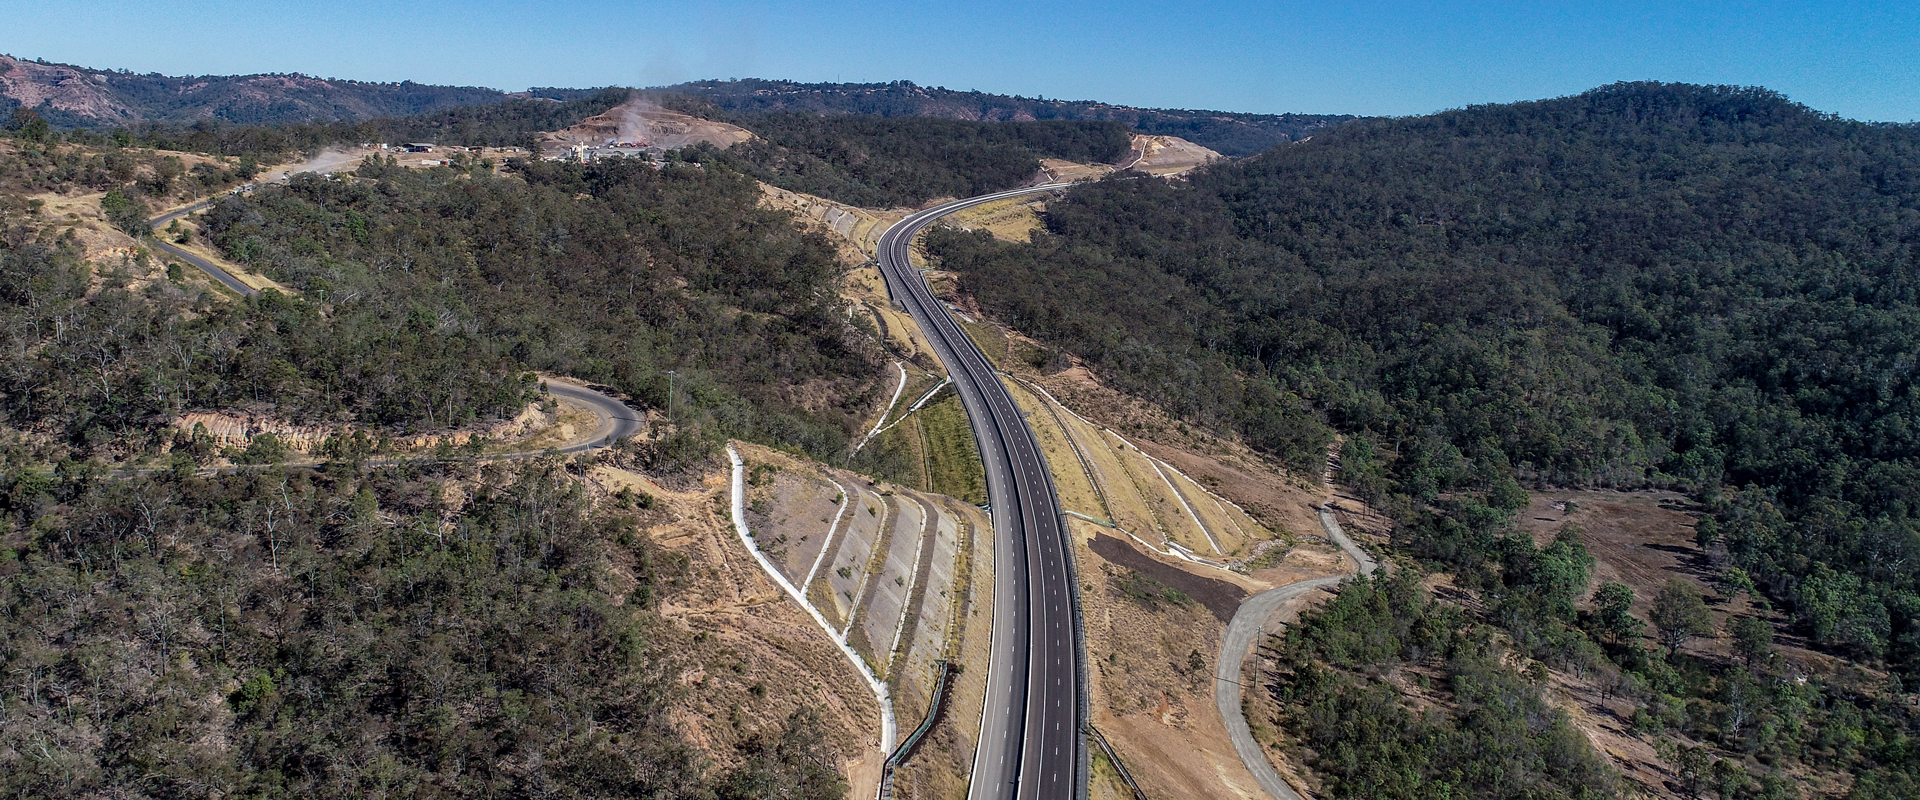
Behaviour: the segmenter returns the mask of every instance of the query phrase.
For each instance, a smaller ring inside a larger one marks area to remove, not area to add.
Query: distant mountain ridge
[[[58,128],[111,128],[149,124],[187,126],[209,120],[234,125],[353,122],[407,117],[521,99],[578,100],[597,94],[597,89],[538,88],[514,93],[486,87],[433,85],[406,81],[391,83],[321,78],[299,73],[181,76],[93,68],[0,54],[0,116],[24,106]],[[662,97],[663,105],[702,116],[783,112],[941,118],[977,121],[1110,121],[1123,123],[1144,134],[1179,137],[1229,156],[1246,156],[1311,135],[1315,131],[1353,119],[1352,115],[1260,114],[1199,110],[1141,108],[1100,102],[1033,98],[920,86],[908,81],[865,84],[811,84],[780,80],[742,79],[689,82],[654,90],[682,97]]]
[[[1297,114],[1260,114],[1197,110],[1141,108],[1093,101],[1071,101],[1003,95],[920,86],[906,80],[887,83],[802,83],[780,80],[742,79],[697,81],[659,88],[664,91],[703,99],[721,110],[736,113],[759,113],[780,111],[887,116],[918,116],[990,121],[1048,120],[1120,121],[1145,134],[1177,136],[1230,156],[1251,155],[1281,143],[1300,140],[1316,130],[1357,118],[1351,115]]]
[[[298,73],[227,76],[178,76],[97,69],[0,55],[0,113],[21,107],[31,108],[57,127],[103,127],[145,123],[188,124],[210,119],[235,124],[261,124],[354,121],[429,113],[455,107],[496,103],[515,97],[535,96],[565,100],[591,94],[592,90],[538,89],[528,93],[508,93],[489,88],[429,85],[411,82],[387,83],[319,78]]]

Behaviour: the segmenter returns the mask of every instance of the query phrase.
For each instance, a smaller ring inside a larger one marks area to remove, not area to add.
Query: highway
[[[913,266],[908,254],[915,234],[940,217],[968,207],[1007,198],[1064,188],[1067,184],[1050,184],[961,200],[919,212],[893,225],[879,240],[877,261],[891,294],[914,317],[953,379],[970,421],[986,471],[995,545],[995,610],[986,702],[970,785],[968,800],[1067,800],[1081,796],[1086,785],[1081,666],[1070,546],[1052,479],[1036,439],[1012,397],[982,353],[973,345]]]

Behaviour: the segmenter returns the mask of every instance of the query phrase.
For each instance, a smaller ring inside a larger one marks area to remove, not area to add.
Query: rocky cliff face
[[[138,117],[129,107],[113,98],[107,87],[107,77],[101,74],[89,74],[71,66],[23,61],[7,56],[0,56],[0,93],[27,108],[49,107],[55,110],[103,121],[133,121]]]
[[[329,436],[353,434],[355,426],[321,426],[299,425],[269,416],[211,411],[185,413],[173,422],[173,427],[187,433],[203,433],[220,447],[246,448],[256,436],[271,433],[292,451],[305,454],[315,453]],[[400,451],[431,447],[445,439],[459,446],[476,437],[499,441],[518,439],[544,429],[553,423],[556,415],[543,412],[537,404],[530,404],[512,419],[497,421],[450,433],[395,436],[377,429],[362,429],[376,438],[387,438],[390,445]]]

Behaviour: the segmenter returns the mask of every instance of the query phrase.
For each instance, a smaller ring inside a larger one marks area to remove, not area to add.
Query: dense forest
[[[1402,522],[1395,538],[1408,553],[1495,593],[1523,576],[1533,548],[1510,533],[1527,485],[1677,488],[1694,494],[1709,511],[1698,538],[1731,587],[1748,582],[1818,648],[1892,670],[1899,682],[1920,679],[1920,522],[1912,505],[1920,454],[1911,330],[1920,329],[1920,130],[1822,116],[1765,90],[1624,83],[1557,100],[1464,109],[1420,118],[1356,121],[1176,184],[1119,175],[1049,205],[1046,234],[1017,247],[953,230],[929,236],[929,246],[984,305],[1024,331],[1072,350],[1116,381],[1194,421],[1229,430],[1305,469],[1334,428],[1350,433],[1343,476]],[[1652,732],[1677,731],[1731,750],[1858,772],[1857,797],[1901,796],[1915,785],[1914,719],[1887,697],[1836,686],[1788,692],[1762,667],[1612,647],[1599,662],[1637,682]],[[1556,664],[1589,659],[1596,639],[1540,607],[1502,622]],[[1789,734],[1724,723],[1730,698],[1747,713],[1807,726]]]
[[[690,584],[686,557],[654,547],[642,532],[675,514],[645,496],[596,497],[581,476],[596,457],[681,482],[709,467],[719,436],[737,436],[831,457],[843,452],[852,418],[871,404],[879,353],[845,322],[830,286],[841,272],[831,245],[760,205],[758,185],[733,171],[691,165],[514,163],[501,175],[489,163],[411,171],[377,158],[350,176],[303,176],[241,197],[223,193],[259,169],[254,157],[201,160],[152,151],[130,132],[57,131],[30,112],[12,117],[0,181],[0,675],[0,794],[24,797],[349,796],[841,798],[847,789],[830,731],[800,696],[770,697],[745,677],[705,675],[697,686],[764,700],[692,739],[671,717],[714,647],[656,610]],[[183,412],[213,408],[396,432],[435,432],[517,412],[541,395],[536,369],[619,387],[643,404],[666,405],[668,369],[677,370],[674,431],[662,441],[628,442],[607,456],[484,463],[430,458],[371,468],[359,440],[323,449],[326,467],[196,473],[217,457],[270,462],[261,445],[224,454],[168,425]],[[210,194],[221,197],[190,229],[159,234],[204,243],[293,289],[243,298],[214,294],[180,268],[116,246],[106,258],[46,203],[95,196],[107,221],[138,238],[150,213]],[[426,118],[527,132],[542,108],[583,116],[588,99],[464,110]]]
[[[839,798],[847,789],[814,715],[802,707],[758,732],[746,731],[716,765],[670,721],[667,706],[681,692],[687,633],[659,619],[656,605],[688,582],[684,562],[633,533],[646,512],[593,506],[565,465],[546,459],[443,471],[401,468],[368,473],[351,468],[109,479],[83,469],[50,476],[30,471],[9,449],[0,569],[0,662],[9,680],[0,698],[0,792],[11,797],[290,797],[345,796],[762,798],[771,786],[792,798]]]
[[[378,331],[479,348],[460,357],[480,365],[498,359],[613,386],[655,407],[665,407],[672,368],[683,420],[732,436],[794,447],[829,457],[839,452],[871,397],[879,354],[835,314],[836,296],[827,288],[840,272],[830,245],[816,235],[799,233],[786,213],[759,208],[756,184],[728,171],[617,161],[590,165],[517,161],[515,175],[500,178],[483,169],[409,170],[370,162],[353,181],[304,176],[285,188],[225,200],[205,217],[207,234],[230,256],[302,291],[308,303],[327,303],[335,320],[352,319],[362,303],[369,326],[355,341],[380,341]],[[316,375],[338,373],[356,362],[341,354],[313,367]],[[412,420],[426,420],[425,398],[411,408]]]
[[[1356,579],[1327,604],[1306,613],[1286,634],[1280,651],[1277,696],[1312,754],[1309,762],[1331,785],[1331,797],[1414,800],[1453,796],[1524,799],[1618,797],[1618,778],[1562,712],[1544,699],[1539,685],[1503,665],[1501,650],[1486,646],[1488,635],[1453,606],[1435,602],[1414,572],[1403,570],[1389,576]],[[1395,667],[1469,711],[1457,716],[1415,713],[1379,675]]]
[[[784,213],[759,208],[757,185],[734,173],[682,165],[520,163],[516,174],[500,177],[482,166],[409,171],[374,161],[349,180],[302,176],[288,185],[223,199],[200,218],[201,233],[232,258],[299,291],[233,302],[190,288],[176,271],[169,280],[135,281],[138,263],[85,263],[73,235],[48,227],[31,205],[9,206],[0,248],[0,335],[7,343],[0,397],[9,426],[47,437],[59,452],[117,462],[152,457],[173,445],[166,420],[193,409],[242,409],[309,424],[355,423],[397,433],[439,431],[514,414],[539,393],[532,370],[546,370],[614,386],[655,407],[667,405],[668,369],[678,370],[677,397],[688,446],[701,451],[722,433],[837,457],[872,391],[879,356],[835,314],[829,285],[840,269],[827,242],[798,232]],[[244,179],[241,167],[188,170],[137,150],[28,142],[0,177],[19,192],[73,185],[108,191],[102,208],[138,233],[147,208]]]
[[[782,112],[889,117],[929,117],[981,121],[1063,120],[1120,122],[1144,134],[1178,136],[1230,156],[1251,155],[1281,143],[1302,139],[1320,129],[1354,119],[1351,115],[1311,114],[1259,114],[1213,111],[1138,108],[1097,102],[1020,97],[915,85],[906,81],[870,84],[810,83],[757,79],[688,82],[664,88],[667,92],[699,98],[724,111],[739,114]]]
[[[801,113],[727,114],[697,107],[693,110],[753,131],[758,138],[721,150],[707,145],[689,149],[682,157],[721,164],[775,185],[860,206],[873,207],[913,206],[935,197],[965,197],[1012,188],[1039,174],[1042,157],[1101,164],[1119,160],[1128,152],[1129,136],[1124,125],[1111,122],[980,122],[912,117],[828,116]]]
[[[48,130],[37,137],[95,146],[140,146],[278,162],[330,146],[377,142],[395,143],[420,141],[467,146],[522,147],[537,153],[540,133],[565,128],[625,102],[632,93],[623,89],[605,89],[562,100],[516,98],[483,105],[471,105],[415,115],[346,122],[291,123],[264,125],[231,124],[205,119],[190,124],[142,123],[109,130],[78,128],[59,133]],[[28,127],[35,116],[15,112],[20,117],[10,125],[16,130]]]

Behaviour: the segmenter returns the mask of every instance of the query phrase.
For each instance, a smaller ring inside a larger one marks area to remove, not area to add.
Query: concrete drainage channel
[[[1087,732],[1113,766],[1121,779],[1130,790],[1134,800],[1148,800],[1148,797],[1132,776],[1114,749],[1103,735],[1089,723],[1086,728]]]
[[[961,699],[962,652],[959,644],[973,603],[972,568],[978,522],[962,504],[895,486],[877,486],[859,476],[733,442],[726,447],[731,464],[730,513],[736,532],[760,568],[824,631],[870,686],[883,715],[878,759],[868,759],[855,792],[864,797],[889,797],[896,780],[908,781],[910,760]],[[918,725],[901,737],[894,696],[904,697]],[[931,696],[923,717],[915,701]],[[817,516],[826,536],[811,521]]]
[[[778,584],[793,601],[806,611],[837,646],[860,675],[865,678],[874,694],[881,711],[880,750],[893,751],[896,734],[896,722],[888,688],[849,644],[845,635],[835,630],[824,617],[765,555],[754,541],[747,525],[745,514],[745,475],[744,462],[735,447],[729,444],[727,450],[731,465],[731,518],[737,534],[767,576]]]

